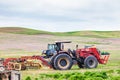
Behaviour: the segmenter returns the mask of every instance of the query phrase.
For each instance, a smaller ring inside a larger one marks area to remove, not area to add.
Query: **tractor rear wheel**
[[[54,67],[59,70],[67,70],[71,69],[71,68],[73,64],[72,58],[67,54],[63,53],[62,53],[60,54],[59,54],[55,57],[54,62]]]
[[[98,63],[97,59],[93,56],[88,56],[86,59],[85,57],[84,64],[86,68],[91,68],[89,69],[93,68],[96,68],[98,64]]]

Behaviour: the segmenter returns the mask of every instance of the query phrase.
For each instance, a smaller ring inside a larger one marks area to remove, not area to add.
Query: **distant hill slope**
[[[60,35],[73,36],[77,36],[86,37],[90,37],[103,38],[120,38],[120,31],[73,31],[75,32],[70,32],[60,33],[56,35]]]
[[[86,37],[90,37],[105,38],[120,38],[120,31],[80,31],[66,32],[52,32],[37,30],[25,28],[15,27],[2,27],[1,29],[0,27],[0,32],[4,33],[8,33],[21,34],[33,35],[42,34],[52,35],[61,36],[77,36]]]
[[[0,27],[0,32],[4,33],[8,33],[21,34],[33,35],[40,34],[53,34],[50,32],[44,31],[31,29],[18,27],[2,27],[1,29]]]

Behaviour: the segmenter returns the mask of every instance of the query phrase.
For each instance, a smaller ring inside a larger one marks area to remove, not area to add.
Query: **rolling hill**
[[[1,27],[0,30],[0,32],[5,33],[10,33],[19,34],[34,35],[38,35],[43,34],[48,35],[63,36],[77,36],[86,37],[90,37],[105,38],[120,38],[120,37],[119,33],[120,35],[120,31],[80,31],[66,32],[52,32],[37,30],[32,29],[17,27]]]
[[[8,33],[21,34],[33,35],[40,34],[51,34],[51,32],[44,31],[31,29],[18,27],[1,27],[0,30],[0,32],[4,33]]]

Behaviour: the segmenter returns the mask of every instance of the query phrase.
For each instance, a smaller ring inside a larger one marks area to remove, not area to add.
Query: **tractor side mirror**
[[[76,51],[78,49],[78,45],[76,45]]]

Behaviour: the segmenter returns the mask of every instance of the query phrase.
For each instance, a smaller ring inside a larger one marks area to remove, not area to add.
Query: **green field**
[[[120,78],[120,70],[109,70],[107,71],[93,71],[95,72],[91,71],[81,72],[77,72],[73,71],[75,72],[63,73],[65,74],[58,72],[59,73],[49,74],[44,74],[46,73],[42,74],[38,74],[40,75],[34,79],[32,79],[34,78],[30,76],[26,77],[26,80],[49,80],[47,79],[52,80],[96,80],[94,79],[101,80],[119,80]]]
[[[34,55],[41,55],[42,50],[44,50],[47,48],[47,44],[49,43],[53,43],[54,41],[69,40],[73,42],[70,44],[65,44],[65,49],[72,48],[70,49],[75,49],[75,45],[78,44],[79,46],[79,48],[83,48],[86,45],[96,45],[100,50],[110,52],[110,57],[108,62],[106,65],[102,65],[100,63],[96,69],[79,69],[77,65],[74,65],[71,70],[67,70],[63,71],[50,69],[46,67],[42,69],[37,70],[33,69],[31,70],[21,71],[22,76],[22,80],[72,80],[96,80],[94,79],[102,80],[119,80],[120,78],[120,52],[120,31],[84,31],[66,32],[62,33],[54,32],[41,31],[37,30],[22,28],[17,28],[13,27],[9,28],[5,27],[7,28],[0,28],[0,56],[1,58],[16,57]],[[91,75],[88,75],[89,74]],[[66,77],[67,76],[69,77]]]

